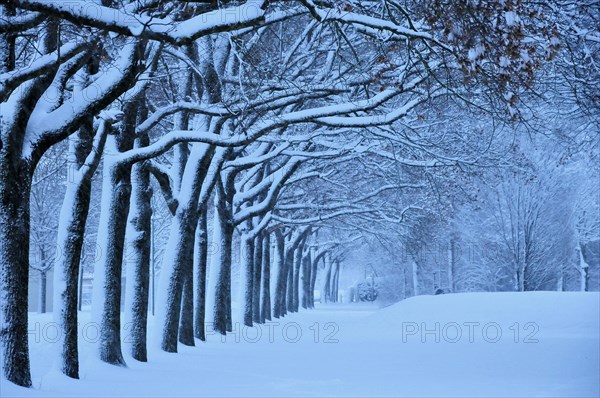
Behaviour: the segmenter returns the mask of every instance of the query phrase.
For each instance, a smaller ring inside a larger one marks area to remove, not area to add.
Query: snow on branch
[[[0,74],[0,101],[3,101],[8,94],[14,89],[26,81],[37,77],[57,68],[60,64],[69,60],[83,51],[89,46],[89,43],[73,43],[71,42],[64,45],[57,50],[49,54],[41,56],[35,60],[28,66],[12,71],[6,73]]]
[[[82,180],[91,179],[101,158],[108,133],[111,127],[111,124],[120,121],[123,117],[123,113],[120,111],[102,111],[99,116],[99,125],[96,131],[90,151],[79,171],[81,176]]]
[[[259,215],[273,208],[279,194],[285,183],[290,177],[299,167],[301,163],[300,159],[291,158],[283,169],[275,175],[268,191],[263,200],[257,203],[243,209],[234,216],[234,222],[236,225],[255,216]]]
[[[28,156],[31,150],[41,142],[58,142],[77,129],[83,119],[104,109],[132,84],[136,82],[135,76],[140,70],[140,49],[142,45],[138,40],[133,40],[124,47],[119,58],[113,67],[104,73],[95,81],[81,90],[74,91],[71,97],[54,109],[52,103],[45,99],[39,100],[28,121],[25,143],[30,146],[24,149],[24,157]]]
[[[27,30],[36,26],[43,22],[46,18],[46,15],[39,13],[28,13],[28,14],[16,16],[9,16],[5,14],[1,16],[0,21],[0,34],[9,33],[21,32]]]
[[[308,4],[309,9],[314,16],[323,22],[327,22],[331,21],[356,26],[369,33],[386,32],[402,37],[414,39],[422,39],[435,44],[445,50],[452,51],[451,48],[437,40],[430,34],[413,29],[400,26],[392,21],[369,16],[343,10],[336,7],[328,8],[322,8],[316,7],[312,1],[305,1],[304,3]]]
[[[309,225],[336,218],[341,216],[350,215],[355,215],[369,213],[374,211],[371,209],[346,209],[324,215],[320,215],[312,217],[302,218],[287,218],[282,216],[276,215],[272,216],[273,220],[283,223],[291,225]]]
[[[166,117],[182,111],[210,116],[230,116],[234,115],[231,111],[223,107],[214,105],[202,105],[198,103],[181,101],[159,108],[155,112],[136,128],[136,134],[142,134],[150,130],[157,125]]]
[[[13,4],[17,7],[65,19],[77,25],[85,25],[124,35],[170,43],[176,45],[190,44],[198,38],[212,34],[240,29],[258,24],[264,20],[267,0],[248,0],[243,5],[223,8],[207,12],[180,22],[167,17],[163,18],[154,17],[145,13],[132,13],[124,9],[107,7],[85,0],[13,0]]]
[[[343,116],[318,118],[316,122],[331,127],[352,127],[356,128],[389,125],[407,115],[412,109],[421,104],[434,97],[443,95],[446,93],[441,91],[433,95],[422,95],[408,102],[402,106],[393,110],[387,114],[370,116]]]
[[[231,161],[226,162],[223,168],[225,169],[230,168],[246,168],[261,164],[266,162],[274,158],[283,153],[287,155],[286,150],[290,145],[286,141],[272,150],[266,153],[262,154],[253,153],[248,156],[240,158],[237,158]]]
[[[145,167],[147,167],[150,172],[154,177],[158,183],[162,193],[171,215],[175,215],[178,205],[178,201],[174,194],[172,189],[171,184],[169,173],[160,163],[153,160],[145,162]]]

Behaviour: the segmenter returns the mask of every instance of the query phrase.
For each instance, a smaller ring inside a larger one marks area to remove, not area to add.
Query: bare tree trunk
[[[226,286],[226,312],[225,311],[226,319],[226,328],[227,332],[232,332],[233,330],[232,308],[231,283],[231,277],[230,275],[228,283]]]
[[[330,281],[330,287],[329,289],[330,293],[329,300],[333,303],[337,302],[336,298],[336,294],[335,290],[337,273],[339,265],[339,263],[335,262],[332,266],[332,271]]]
[[[401,298],[406,299],[408,296],[408,284],[407,271],[406,266],[403,266],[403,297]]]
[[[186,150],[182,147],[176,152],[180,170],[184,168],[181,183],[177,188],[186,187],[180,190],[179,204],[174,218],[165,258],[169,259],[162,276],[163,284],[166,288],[160,291],[166,304],[165,308],[159,308],[159,320],[162,324],[161,348],[168,352],[176,352],[178,331],[180,320],[185,275],[189,276],[191,288],[185,290],[193,297],[193,264],[195,253],[195,242],[196,232],[204,203],[198,203],[205,183],[211,189],[217,176],[208,173],[215,153],[215,147],[204,144],[192,144],[188,158]],[[186,79],[180,81],[180,89],[184,98],[192,94],[192,83],[196,83],[196,94],[202,97],[203,90],[207,87],[208,102],[212,104],[220,102],[220,83],[212,61],[201,62],[203,73],[202,78],[192,73],[191,69],[182,63],[182,67],[187,67]],[[193,307],[193,298],[186,297],[186,317],[187,339],[191,342],[193,338],[190,332],[200,332],[191,330],[194,321],[190,317],[190,307]],[[187,130],[189,123],[189,113],[181,112],[176,115],[176,124]],[[187,45],[184,50],[191,59],[198,61],[198,48],[194,45]],[[209,59],[212,59],[212,40],[204,38],[205,49]],[[209,127],[211,118],[205,118],[204,125]]]
[[[300,292],[300,271],[302,263],[303,255],[303,244],[300,244],[297,249],[295,253],[294,261],[293,280],[292,278],[293,286],[292,308],[292,312],[298,312],[299,308]]]
[[[589,264],[585,260],[583,253],[583,248],[581,242],[578,249],[579,255],[579,263],[578,270],[580,273],[580,291],[588,291],[589,287],[589,277],[590,279],[589,270]]]
[[[557,279],[556,291],[564,291],[564,270],[561,266],[560,272],[559,270],[559,275]]]
[[[31,387],[30,365],[28,343],[28,298],[30,231],[30,198],[33,175],[37,162],[47,148],[43,144],[34,148],[33,154],[27,157],[23,157],[23,148],[30,144],[24,142],[27,122],[31,113],[31,105],[41,97],[53,78],[49,73],[34,80],[31,89],[21,97],[14,114],[7,118],[0,117],[0,357],[3,376],[9,381],[24,387]],[[4,33],[0,35],[0,73],[8,73],[14,69],[16,57],[15,49],[16,34]],[[49,19],[45,28],[43,44],[40,49],[47,54],[53,51],[57,42],[56,33],[58,25],[55,20]],[[3,15],[15,15],[14,6],[2,5],[0,9]]]
[[[207,176],[215,148],[203,144],[193,146],[184,172],[182,186],[190,185],[181,192],[177,209],[172,221],[170,233],[161,273],[161,282],[160,299],[158,309],[158,321],[161,326],[158,330],[161,349],[167,352],[177,352],[177,345],[182,307],[183,287],[186,277],[193,273],[193,263],[196,231],[200,214],[198,203],[203,183]],[[193,322],[188,317],[188,322]]]
[[[279,318],[284,315],[283,310],[285,306],[285,294],[287,282],[287,274],[285,254],[285,243],[284,236],[278,229],[275,233],[276,241],[277,263],[276,272],[277,270],[276,279],[275,292],[273,310],[273,315],[275,318]]]
[[[22,150],[31,144],[23,141],[27,131],[16,131],[25,128],[34,106],[44,94],[45,90],[55,77],[51,70],[41,74],[25,92],[16,111],[16,120],[2,120],[0,147],[0,208],[6,208],[0,211],[2,229],[0,258],[15,267],[28,266],[28,261],[15,262],[9,246],[14,242],[2,236],[5,232],[19,239],[19,247],[29,249],[29,221],[24,225],[20,225],[19,232],[11,231],[11,224],[18,224],[22,218],[29,218],[28,211],[24,212],[20,209],[20,215],[11,214],[11,201],[20,201],[19,206],[29,206],[29,193],[31,185],[31,176],[37,162],[44,152],[59,140],[57,136],[53,137],[47,136],[31,146],[32,152],[25,161],[21,159]],[[1,268],[3,278],[5,274],[10,276],[10,284],[7,279],[1,281],[0,286],[13,285],[20,290],[16,297],[24,293],[25,301],[20,303],[19,311],[24,312],[23,318],[13,319],[12,313],[3,310],[0,334],[2,340],[6,339],[11,341],[6,347],[3,354],[7,379],[22,385],[30,385],[29,369],[29,362],[26,346],[21,346],[21,336],[10,331],[18,327],[24,318],[26,323],[27,272],[22,270],[13,274],[11,266],[6,267],[6,274],[4,264]],[[138,53],[124,75],[119,76],[106,90],[102,89],[99,97],[95,99],[85,98],[85,102],[90,106],[87,113],[93,114],[106,107],[119,95],[130,87],[132,74],[137,73]],[[44,26],[45,33],[41,35],[43,44],[39,48],[43,54],[48,54],[55,50],[58,42],[59,21],[54,18],[48,18]],[[59,122],[61,126],[55,130],[62,138],[86,120],[84,114],[70,115],[64,114],[68,118]],[[76,313],[77,273],[69,273],[69,277],[75,288],[69,288],[73,298],[68,299],[76,304],[67,310]],[[100,325],[101,345],[113,340],[114,336],[109,336],[105,326],[112,321]],[[8,292],[0,291],[1,302],[10,308],[12,292],[8,286]],[[18,362],[21,364],[11,371],[14,347],[18,347]],[[12,180],[5,178],[7,174],[16,178],[21,188],[13,192]],[[4,212],[14,218],[13,223],[4,221]],[[69,69],[66,76],[78,69],[79,65],[74,69]],[[103,287],[103,283],[99,283],[99,290]],[[104,256],[111,255],[105,251]],[[4,327],[7,322],[9,328]],[[141,48],[143,43],[136,47]],[[3,194],[9,192],[10,196]],[[27,238],[23,239],[26,232]],[[26,169],[27,173],[21,173]],[[29,257],[25,254],[23,258]]]
[[[311,276],[309,292],[309,302],[310,308],[314,308],[314,294],[316,282],[317,273],[318,269],[318,264],[322,256],[317,255],[313,260],[312,258],[311,271]]]
[[[253,321],[257,323],[264,323],[261,320],[261,313],[260,309],[261,299],[261,275],[262,271],[263,249],[263,233],[259,233],[255,240],[254,245],[254,255],[253,290],[252,307]]]
[[[0,74],[6,73],[15,69],[15,47],[17,35],[11,31],[10,33],[5,33],[0,36]],[[2,5],[0,8],[0,15],[13,16],[15,15],[15,10],[13,5]]]
[[[302,264],[302,276],[301,280],[302,282],[302,296],[301,300],[302,304],[302,308],[306,309],[310,308],[310,294],[311,274],[312,266],[311,253],[310,249],[307,254],[303,257]]]
[[[59,354],[58,365],[62,373],[73,378],[78,378],[79,367],[77,338],[78,320],[77,309],[81,310],[82,302],[82,288],[83,270],[81,266],[81,260],[84,247],[84,236],[91,199],[92,179],[98,167],[110,127],[109,122],[102,119],[96,133],[94,129],[93,117],[89,117],[82,124],[77,132],[69,138],[69,160],[70,166],[66,192],[64,197],[59,220],[57,242],[57,246],[63,256],[54,265],[53,307],[54,319],[60,330]],[[98,57],[94,56],[89,59],[86,72],[88,76],[98,73],[99,68]]]
[[[286,281],[286,294],[285,305],[283,310],[284,316],[288,312],[293,312],[294,300],[294,267],[295,257],[296,251],[292,248],[290,251],[286,250],[286,268],[287,272]]]
[[[517,263],[516,276],[516,284],[517,282],[516,290],[521,292],[525,291],[525,268],[519,263]]]
[[[127,260],[126,293],[127,323],[131,344],[130,351],[133,358],[143,362],[147,362],[147,326],[151,253],[150,247],[152,236],[152,209],[151,205],[152,191],[150,184],[150,173],[143,164],[135,164],[132,168],[132,189],[126,234],[127,246]],[[137,138],[136,148],[145,147],[150,143],[147,134]]]
[[[162,348],[168,352],[176,352],[177,346],[174,335],[178,334],[178,339],[183,345],[194,346],[193,325],[193,252],[196,225],[194,212],[197,202],[192,195],[186,194],[181,205],[174,216],[179,218],[175,223],[179,226],[178,233],[189,234],[180,236],[181,242],[177,247],[176,262],[168,264],[168,278],[163,279],[169,286],[169,292],[176,300],[167,299],[168,307],[165,312],[161,311],[160,319],[163,323]],[[181,193],[182,185],[191,181],[183,181],[186,165],[189,159],[189,144],[183,143],[174,146],[173,167],[175,176],[172,180],[174,192]],[[190,68],[184,63],[180,61],[181,67],[187,72],[178,81],[178,89],[180,98],[191,98],[193,87],[193,78]],[[189,112],[178,112],[174,117],[174,130],[187,130],[189,126]],[[184,50],[189,56],[195,54],[193,46],[186,46]],[[199,192],[196,188],[194,193]],[[190,231],[192,227],[195,231]]]
[[[57,245],[60,249],[62,256],[56,263],[54,269],[54,294],[53,307],[54,319],[60,330],[59,335],[62,341],[58,342],[60,349],[58,363],[61,372],[70,377],[79,378],[79,367],[77,337],[77,328],[78,318],[77,309],[78,297],[82,292],[81,280],[83,276],[83,271],[80,267],[81,255],[84,242],[84,235],[91,195],[91,175],[90,178],[68,179],[67,184],[67,191],[64,198],[58,228]],[[78,136],[71,144],[72,155],[76,157],[75,148],[80,143]],[[78,303],[81,309],[81,296]]]
[[[325,303],[329,302],[331,298],[331,286],[332,268],[332,264],[329,260],[326,264],[326,270],[324,283],[321,296],[322,296],[322,298]],[[328,255],[327,258],[329,257]]]
[[[331,298],[332,302],[337,303],[339,300],[339,294],[338,290],[339,286],[340,264],[339,261],[336,261],[335,270],[332,280],[332,289],[331,287],[332,296]]]
[[[262,255],[263,253],[262,262],[262,279],[261,302],[261,323],[263,323],[267,320],[271,320],[271,305],[270,282],[270,272],[271,254],[270,233],[265,231],[262,241],[263,246]]]
[[[412,263],[412,273],[413,291],[413,295],[417,297],[420,293],[418,275],[418,267],[417,263],[413,258]]]
[[[241,291],[240,299],[242,300],[241,307],[242,317],[244,325],[249,326],[253,326],[253,297],[254,275],[254,239],[244,234],[240,237],[240,269],[241,281],[240,285]]]
[[[455,292],[456,288],[455,283],[456,261],[456,249],[455,240],[451,238],[449,248],[449,265],[448,272],[449,286],[452,292]]]
[[[196,232],[196,244],[195,258],[197,270],[197,281],[195,317],[194,321],[195,323],[194,332],[196,337],[202,341],[206,341],[205,326],[206,285],[208,252],[207,210],[207,205],[201,205],[200,211],[200,215]]]
[[[96,264],[94,275],[94,293],[93,304],[94,320],[100,327],[100,336],[98,342],[99,357],[102,361],[116,365],[125,366],[121,348],[121,321],[120,317],[121,299],[121,288],[122,261],[124,250],[124,242],[126,231],[126,223],[129,207],[129,198],[131,190],[130,179],[130,167],[117,166],[110,159],[105,159],[104,170],[101,213],[99,224],[98,245],[103,254],[102,261]]]
[[[161,349],[167,352],[177,352],[177,343],[178,339],[182,304],[183,291],[188,267],[193,262],[195,229],[197,224],[195,201],[188,198],[184,203],[180,203],[172,222],[167,250],[164,257],[166,260],[163,264],[163,268],[161,272],[160,288],[157,312],[157,319],[161,327],[158,329]]]
[[[46,298],[47,290],[47,272],[45,271],[40,271],[40,283],[39,296],[40,294],[39,301],[39,310],[38,312],[42,314],[46,313],[46,308],[47,302]]]
[[[521,291],[529,291],[534,290],[533,286],[532,285],[533,279],[531,273],[532,275],[530,264],[531,264],[529,252],[527,251],[524,257],[524,263],[522,275],[523,290]],[[527,248],[531,246],[528,242],[526,245]]]
[[[220,182],[218,182],[214,201],[215,205],[213,235],[213,242],[218,246],[218,251],[211,258],[212,260],[209,280],[213,286],[212,291],[215,297],[211,297],[213,318],[213,326],[214,330],[224,335],[229,330],[230,314],[231,261],[232,240],[234,229],[231,219],[231,213],[227,201],[225,192]]]
[[[135,130],[138,120],[138,112],[142,107],[140,95],[125,104],[123,126],[118,136],[108,136],[106,145],[107,151],[104,162],[101,213],[99,223],[97,244],[103,254],[102,262],[96,264],[94,275],[93,304],[94,321],[100,326],[98,345],[99,356],[102,361],[119,366],[125,366],[121,348],[121,320],[120,316],[122,281],[122,264],[127,223],[122,220],[127,220],[130,206],[131,184],[131,165],[118,163],[118,154],[133,148],[135,137]]]
[[[179,331],[179,342],[188,346],[195,346],[194,333],[194,310],[193,306],[194,302],[193,291],[194,291],[193,280],[193,264],[184,265],[186,269],[184,279],[182,304]]]
[[[78,289],[77,310],[80,311],[82,310],[83,292],[83,266],[79,266],[78,279]],[[54,301],[54,307],[56,310],[56,304]],[[53,290],[56,290],[56,286],[55,289]],[[56,274],[56,269],[55,272]]]
[[[12,156],[10,145],[1,136],[0,153],[0,243],[0,289],[0,340],[2,352],[0,356],[3,360],[2,370],[5,378],[10,381],[21,386],[30,387],[31,383],[28,342],[28,324],[27,311],[29,268],[29,233],[30,229],[29,210],[29,197],[31,186],[31,175],[28,162],[23,160],[18,156]]]

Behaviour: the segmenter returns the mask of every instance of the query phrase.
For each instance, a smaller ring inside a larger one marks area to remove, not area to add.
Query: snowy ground
[[[463,294],[434,296],[420,296],[380,310],[366,305],[321,305],[315,310],[292,315],[259,329],[242,328],[238,335],[227,335],[225,343],[216,334],[197,347],[180,347],[179,355],[150,351],[150,362],[142,364],[129,359],[127,368],[116,368],[91,360],[92,344],[82,343],[82,379],[78,381],[65,378],[52,371],[53,331],[49,316],[31,315],[30,333],[32,366],[35,390],[21,389],[5,381],[0,383],[0,396],[309,396],[598,396],[600,392],[600,293],[526,293]],[[94,340],[95,329],[87,324],[87,340]],[[86,313],[82,313],[82,328],[86,326]]]

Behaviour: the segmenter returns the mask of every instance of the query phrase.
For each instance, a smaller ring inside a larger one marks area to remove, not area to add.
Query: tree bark
[[[243,233],[240,239],[240,271],[241,279],[240,284],[241,292],[240,299],[242,300],[241,307],[242,317],[244,325],[249,326],[253,326],[253,297],[254,275],[254,239],[244,233]]]
[[[293,279],[292,278],[293,286],[292,308],[292,312],[298,312],[299,308],[300,298],[300,271],[302,263],[303,257],[303,253],[304,243],[301,243],[296,250],[294,258],[294,262]]]
[[[30,163],[15,156],[10,144],[3,135],[0,147],[0,215],[0,249],[0,339],[3,363],[2,369],[4,376],[7,380],[24,387],[31,387],[28,341],[28,324],[27,311],[29,268],[29,233],[30,229],[29,210],[29,197],[31,186]]]
[[[78,378],[79,367],[77,337],[77,328],[78,318],[77,309],[78,295],[80,288],[78,278],[81,273],[80,266],[81,255],[84,242],[84,235],[89,209],[91,194],[91,178],[87,179],[70,179],[67,183],[67,191],[64,197],[58,229],[57,244],[62,254],[60,261],[56,262],[54,272],[54,296],[53,305],[54,319],[60,330],[61,341],[57,344],[60,346],[59,361],[59,367],[62,373],[73,378]]]
[[[158,331],[160,335],[161,349],[167,352],[177,352],[177,348],[182,302],[184,278],[191,273],[187,267],[191,267],[193,273],[194,240],[200,214],[198,203],[203,184],[207,176],[215,148],[204,144],[194,144],[184,172],[182,186],[186,187],[180,194],[179,203],[176,213],[172,221],[169,239],[164,257],[163,268],[161,274],[161,286],[158,313],[158,321],[161,327]]]
[[[284,237],[280,230],[275,231],[277,260],[276,275],[276,280],[273,310],[273,315],[275,318],[279,318],[284,315],[283,310],[285,306],[285,295],[287,280],[287,270],[285,266],[286,263],[285,258],[285,242]]]
[[[314,308],[314,293],[316,282],[317,272],[318,268],[318,264],[322,255],[318,255],[313,259],[312,260],[312,265],[310,285],[309,292],[309,298],[310,308]]]
[[[585,260],[583,253],[583,246],[580,242],[578,250],[579,259],[579,265],[578,269],[580,273],[580,291],[585,291],[586,293],[589,289],[589,277],[590,279],[589,270],[589,264]]]
[[[231,278],[229,278],[229,282],[226,286],[227,292],[226,290],[227,297],[226,302],[225,300],[226,306],[225,314],[226,316],[226,331],[229,332],[233,332],[232,306],[231,303],[232,299],[231,294]]]
[[[0,118],[0,358],[3,375],[7,380],[24,387],[31,387],[31,380],[28,341],[28,298],[30,231],[30,199],[32,179],[37,162],[50,145],[49,143],[37,145],[30,158],[23,158],[23,148],[31,144],[25,142],[26,128],[33,104],[39,99],[52,80],[52,76],[46,74],[35,79],[31,87],[20,93],[19,99],[11,105],[18,107],[10,118]],[[0,35],[0,72],[5,73],[14,70],[16,57],[15,47],[16,35],[8,33]],[[44,29],[44,39],[39,49],[46,54],[52,52],[56,43],[57,22],[50,19]],[[10,5],[3,5],[1,11],[6,15],[15,15],[15,8]]]
[[[297,251],[291,248],[290,252],[286,251],[286,268],[287,272],[286,281],[286,294],[285,305],[283,310],[284,316],[288,312],[294,312],[294,265]]]
[[[309,250],[307,254],[303,257],[302,264],[302,275],[301,279],[302,285],[302,293],[301,302],[302,308],[306,309],[310,308],[310,303],[309,299],[310,293],[311,271],[311,267],[312,263],[311,258],[311,251]]]
[[[161,303],[165,304],[158,312],[161,325],[160,334],[161,348],[168,352],[176,352],[182,307],[183,286],[187,277],[190,281],[184,298],[186,337],[186,341],[192,343],[194,330],[193,309],[193,265],[195,254],[195,241],[201,210],[200,196],[205,182],[211,187],[215,179],[214,175],[208,175],[215,151],[215,146],[197,143],[192,145],[188,155],[186,145],[180,145],[176,151],[175,162],[181,176],[179,181],[175,181],[175,187],[179,194],[179,203],[173,220],[165,257],[167,261],[163,266],[163,274],[161,278]],[[213,104],[220,102],[220,85],[212,60],[212,41],[204,37],[203,42],[206,58],[200,62],[196,45],[188,45],[183,49],[189,57],[200,64],[202,77],[195,75],[185,62],[180,65],[186,69],[185,79],[180,80],[180,92],[184,100],[193,93],[192,83],[196,83],[196,96],[202,97],[204,88],[207,88],[208,103]],[[175,124],[186,131],[189,126],[189,112],[179,112],[175,118]],[[204,117],[203,124],[207,129],[211,123],[210,117]]]
[[[413,292],[413,296],[417,296],[420,294],[418,276],[418,268],[417,263],[413,258],[412,263],[412,272]]]
[[[262,253],[262,280],[260,317],[263,324],[266,320],[271,320],[271,305],[270,282],[270,270],[271,254],[270,233],[265,231],[262,241],[263,246]]]
[[[11,71],[15,68],[15,53],[16,35],[13,33],[5,33],[0,36],[0,73],[2,74]],[[13,16],[15,15],[15,8],[11,5],[0,5],[0,15]],[[0,98],[1,103],[5,98]]]
[[[196,303],[194,323],[195,322],[194,332],[196,337],[202,341],[206,341],[205,326],[206,286],[208,251],[207,209],[207,205],[201,205],[199,218],[196,232],[195,253],[195,258],[197,271]]]
[[[47,290],[47,272],[45,271],[40,271],[40,281],[39,296],[40,294],[39,301],[39,308],[38,313],[42,314],[46,313],[46,306],[47,302],[46,298]]]
[[[135,164],[132,168],[132,190],[126,235],[127,245],[126,307],[128,310],[126,323],[129,336],[131,356],[135,359],[142,362],[147,362],[147,326],[151,253],[150,247],[152,236],[152,209],[151,205],[152,191],[150,185],[150,173],[143,164]],[[145,135],[137,139],[136,147],[146,147],[149,143],[149,138]]]
[[[329,260],[327,265],[326,263],[327,270],[326,271],[323,290],[322,295],[323,301],[326,303],[330,301],[331,297],[331,286],[332,268],[332,264]]]
[[[340,265],[339,261],[336,261],[335,270],[332,278],[331,297],[331,301],[337,304],[339,296],[338,293],[339,283]]]
[[[456,262],[456,249],[455,240],[451,238],[449,248],[449,267],[448,271],[449,286],[452,292],[455,292],[456,287],[455,284]]]
[[[167,352],[177,352],[177,348],[181,311],[183,291],[186,275],[186,269],[190,263],[193,263],[195,229],[197,225],[197,197],[189,198],[184,203],[180,203],[175,216],[172,221],[170,234],[165,255],[166,260],[163,264],[163,269],[161,273],[160,289],[158,309],[158,319],[162,327],[160,332],[161,349]]]
[[[121,318],[120,320],[122,262],[126,229],[126,222],[121,221],[127,219],[129,207],[129,198],[131,190],[130,175],[131,167],[116,165],[109,159],[105,159],[103,183],[101,212],[99,224],[98,245],[103,254],[102,261],[96,264],[94,275],[93,302],[94,318],[100,329],[100,335],[98,343],[99,356],[102,361],[116,365],[125,366],[121,348]]]
[[[211,299],[212,303],[213,323],[214,330],[224,335],[229,330],[230,313],[231,260],[232,241],[234,229],[232,221],[231,212],[227,202],[225,191],[220,182],[218,182],[214,201],[215,205],[213,235],[213,242],[218,248],[217,252],[211,258],[211,264],[210,279],[213,289],[211,289],[214,295]]]
[[[403,289],[403,294],[402,299],[406,299],[408,296],[408,284],[407,271],[406,266],[403,266]]]
[[[77,331],[78,315],[76,310],[81,309],[82,277],[81,260],[84,242],[84,234],[90,207],[92,179],[100,160],[100,155],[89,161],[88,157],[93,150],[102,153],[109,126],[108,122],[100,121],[105,124],[99,127],[100,139],[98,147],[94,148],[94,131],[93,120],[90,116],[69,140],[69,162],[70,166],[66,192],[64,197],[59,220],[57,242],[57,246],[60,250],[61,256],[54,266],[53,307],[54,319],[60,330],[59,354],[58,365],[62,373],[73,378],[78,378],[79,364],[78,360]],[[88,73],[92,74],[97,72],[96,58],[91,58],[88,67]]]
[[[83,292],[83,266],[80,266],[78,274],[78,291],[77,306],[77,310],[80,311],[82,310]],[[54,303],[54,306],[56,306],[56,303]]]
[[[186,269],[184,279],[182,304],[179,331],[179,342],[188,346],[195,346],[194,335],[194,310],[193,306],[194,302],[193,292],[194,288],[193,283],[193,264],[185,265]]]
[[[195,229],[197,229],[197,218],[200,214],[190,216],[190,227],[187,231],[188,236],[182,236],[182,239],[190,241],[186,245],[186,251],[191,254],[179,265],[182,269],[182,297],[181,310],[179,324],[179,333],[178,338],[181,343],[188,346],[195,346],[194,333],[194,274],[193,259],[194,255],[193,252],[195,244]],[[187,145],[180,145],[176,153],[180,154],[177,157],[180,163],[180,167],[183,171],[185,163],[189,158],[187,152]],[[188,124],[186,119],[177,123],[186,129]],[[181,192],[181,187],[174,187],[177,192]],[[190,200],[199,200],[195,196]],[[181,118],[185,113],[180,113]],[[191,86],[191,78],[189,82]],[[184,182],[182,177],[181,182]]]
[[[123,75],[119,75],[97,98],[83,98],[88,110],[75,115],[67,115],[67,120],[62,121],[55,135],[44,135],[35,142],[23,142],[27,133],[26,128],[32,111],[54,78],[54,71],[42,74],[29,84],[17,88],[14,92],[17,107],[14,120],[2,120],[0,147],[0,157],[4,165],[0,165],[0,191],[12,190],[12,182],[4,177],[7,172],[17,178],[18,184],[24,186],[19,189],[27,194],[22,198],[13,191],[10,197],[1,197],[0,206],[6,206],[8,202],[18,200],[21,206],[29,206],[29,191],[31,187],[31,176],[38,160],[48,148],[65,138],[77,128],[85,123],[86,118],[104,108],[131,86],[132,78],[137,72],[138,59],[137,54]],[[38,48],[42,54],[49,54],[55,50],[59,41],[59,20],[49,17],[43,29],[41,44]],[[19,345],[21,337],[0,331],[0,335],[10,335],[6,338],[15,341],[10,346],[18,345],[21,358],[17,360],[23,365],[17,366],[16,372],[20,375],[15,382],[22,385],[30,385],[30,378],[22,370],[24,366],[28,368],[29,364],[28,354],[24,354]],[[27,278],[20,280],[23,271],[18,271],[15,275],[11,275],[12,270],[8,267],[7,271],[11,279],[11,284],[15,284],[27,297]],[[29,179],[20,174],[21,165],[19,161],[24,148],[31,151],[31,158],[22,161],[26,167]],[[19,246],[29,248],[28,234],[29,230],[28,219],[26,227],[21,226]],[[16,217],[14,223],[19,223],[20,218],[29,218],[29,213],[22,213],[20,217]],[[12,262],[11,256],[0,252],[0,256],[8,262]],[[12,352],[3,355],[7,364],[11,361]],[[2,231],[10,231],[9,225],[2,220]],[[6,370],[8,380],[14,379],[13,370]],[[10,247],[11,242],[0,236],[4,246]],[[3,322],[14,323],[12,319],[6,318],[3,313]],[[0,303],[8,302],[2,292]],[[27,307],[26,301],[20,305],[20,311]],[[76,313],[76,293],[73,299]],[[141,42],[135,49],[143,48]],[[26,235],[22,232],[27,232],[27,239],[21,239]],[[18,326],[20,319],[14,320]],[[10,169],[3,168],[5,163]],[[23,260],[27,266],[29,260]],[[20,267],[19,263],[12,266]],[[10,233],[14,237],[18,234]]]
[[[261,303],[261,275],[262,271],[263,249],[263,234],[261,231],[256,238],[254,244],[254,254],[253,289],[252,306],[253,322],[260,323],[264,323],[261,319],[260,305]]]
[[[122,281],[122,264],[127,223],[122,220],[127,220],[130,206],[132,165],[128,163],[118,163],[117,159],[120,153],[133,148],[135,137],[135,131],[138,121],[138,111],[142,108],[141,93],[125,104],[123,109],[124,117],[121,130],[118,136],[108,136],[106,144],[106,152],[104,162],[101,212],[99,222],[97,244],[103,255],[101,262],[96,264],[94,274],[93,307],[94,321],[100,326],[98,344],[99,356],[102,361],[119,366],[126,366],[121,349],[121,320],[120,316]]]

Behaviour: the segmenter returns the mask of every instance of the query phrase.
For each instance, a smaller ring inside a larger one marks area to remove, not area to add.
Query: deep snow
[[[180,354],[166,354],[150,348],[148,363],[139,363],[127,357],[128,369],[101,364],[92,358],[93,343],[80,343],[83,360],[80,380],[71,380],[52,371],[54,330],[51,315],[30,314],[30,341],[34,390],[20,388],[4,380],[0,382],[0,396],[358,396],[598,396],[600,392],[600,293],[532,293],[473,293],[415,297],[380,310],[373,306],[358,304],[318,305],[317,310],[300,312],[260,328],[262,335],[257,338],[257,329],[242,328],[238,335],[228,335],[224,343],[218,335],[211,335],[207,343],[198,343],[197,347],[180,347]],[[88,322],[89,313],[81,313],[81,326],[90,341],[95,337],[95,326]]]

